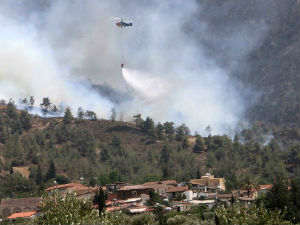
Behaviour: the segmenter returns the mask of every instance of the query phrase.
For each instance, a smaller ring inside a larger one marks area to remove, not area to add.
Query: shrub
[[[275,225],[292,224],[288,221],[284,221],[285,212],[282,213],[280,210],[276,211],[271,211],[263,207],[263,205],[258,206],[254,205],[250,206],[243,206],[236,203],[230,207],[226,208],[224,206],[220,206],[215,210],[216,216],[216,224],[228,225],[231,224],[238,224],[242,225],[251,224],[255,225],[271,224]]]
[[[99,218],[97,210],[92,209],[91,204],[82,200],[76,198],[75,194],[67,194],[65,197],[58,195],[58,192],[54,192],[53,195],[49,196],[43,198],[42,204],[44,207],[42,210],[43,213],[42,216],[38,217],[34,220],[33,219],[33,224],[101,224],[100,218]]]

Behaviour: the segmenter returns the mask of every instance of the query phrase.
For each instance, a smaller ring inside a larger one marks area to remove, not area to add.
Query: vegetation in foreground
[[[159,206],[157,206],[153,213],[147,213],[131,216],[124,213],[111,213],[107,214],[103,213],[99,216],[98,211],[92,208],[90,204],[76,198],[76,196],[70,194],[63,198],[56,193],[54,195],[45,197],[43,200],[44,209],[43,210],[43,215],[36,218],[30,223],[35,224],[88,224],[117,225],[125,224],[134,225],[152,224],[167,225],[173,225],[190,224],[194,225],[235,224],[261,224],[259,225],[268,224],[292,224],[288,221],[284,220],[286,213],[279,210],[274,210],[274,211],[267,209],[262,205],[245,206],[235,203],[231,206],[224,207],[224,205],[221,205],[210,211],[204,207],[198,207],[186,213],[166,212]]]

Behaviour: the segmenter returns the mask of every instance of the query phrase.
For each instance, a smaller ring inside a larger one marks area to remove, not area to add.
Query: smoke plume
[[[231,7],[238,7],[237,4],[213,4],[208,1],[179,1],[165,1],[153,0],[149,1],[93,0],[82,1],[34,0],[27,1],[5,0],[0,2],[0,25],[2,29],[0,36],[0,98],[17,99],[33,95],[39,103],[43,97],[49,97],[55,105],[70,106],[74,112],[80,107],[95,111],[100,118],[108,118],[111,108],[115,107],[118,113],[128,120],[135,114],[140,113],[144,116],[149,116],[158,121],[173,121],[178,125],[184,123],[194,131],[202,133],[209,124],[214,133],[224,133],[234,129],[242,119],[247,106],[244,99],[252,90],[242,85],[232,74],[247,68],[247,55],[260,44],[266,32],[266,27],[260,10],[255,11],[258,15],[252,15],[256,20],[257,27],[253,25],[253,21],[235,21],[226,32],[216,32],[226,29],[212,24],[215,19],[222,21],[225,12],[230,12]],[[133,21],[133,27],[118,28],[112,17],[118,17]],[[107,86],[104,91],[97,92],[90,83]],[[261,9],[260,1],[253,1],[254,8]],[[115,92],[128,97],[115,99]],[[120,69],[123,56],[125,67]],[[107,90],[113,90],[111,96]],[[207,16],[208,5],[210,14]]]

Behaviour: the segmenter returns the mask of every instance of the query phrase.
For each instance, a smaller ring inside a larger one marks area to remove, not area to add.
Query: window
[[[132,193],[133,197],[137,197],[137,191],[132,191]]]

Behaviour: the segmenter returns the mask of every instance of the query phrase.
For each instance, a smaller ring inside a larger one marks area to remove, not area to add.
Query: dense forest
[[[208,135],[204,137],[197,135],[191,135],[189,128],[184,125],[175,127],[173,122],[155,123],[149,116],[144,120],[141,115],[135,115],[131,122],[125,122],[115,121],[115,113],[113,109],[111,120],[97,119],[97,115],[90,117],[91,112],[86,113],[79,110],[76,119],[68,108],[62,118],[46,118],[32,115],[25,110],[17,110],[14,104],[11,100],[6,104],[2,104],[0,110],[0,169],[1,173],[0,184],[0,197],[13,197],[37,194],[39,190],[48,185],[52,185],[54,179],[61,183],[82,178],[89,185],[112,183],[116,181],[125,181],[131,183],[137,183],[165,179],[175,179],[179,181],[186,181],[190,179],[199,177],[208,171],[219,177],[225,177],[228,191],[242,186],[249,177],[256,183],[264,184],[272,182],[279,175],[287,178],[299,173],[300,157],[300,147],[296,140],[299,140],[300,134],[296,128],[284,128],[270,127],[259,122],[250,130],[244,130],[236,134],[234,138],[226,136],[210,135],[210,127],[207,128]],[[15,168],[22,168],[27,166],[29,170],[29,179],[22,177]],[[272,136],[266,141],[264,137],[272,132]]]

